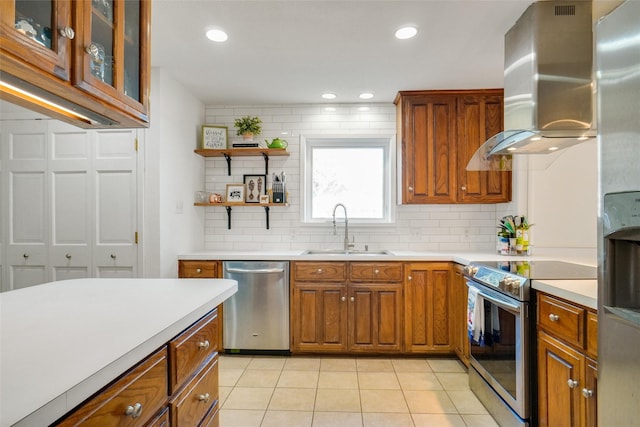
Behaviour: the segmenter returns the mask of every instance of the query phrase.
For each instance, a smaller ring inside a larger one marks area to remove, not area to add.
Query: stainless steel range
[[[572,263],[553,261],[492,261],[487,262],[472,262],[464,268],[470,299],[470,309],[475,303],[482,314],[475,318],[476,323],[470,331],[471,353],[469,376],[470,387],[501,426],[536,425],[536,415],[535,322],[535,299],[532,295],[531,280],[596,279],[596,268]],[[477,312],[469,312],[470,319]]]

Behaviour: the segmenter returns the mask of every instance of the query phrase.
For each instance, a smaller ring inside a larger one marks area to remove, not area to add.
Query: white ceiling
[[[486,88],[503,87],[503,36],[532,0],[353,0],[347,1],[291,0],[278,1],[266,0],[152,0],[152,67],[162,67],[206,105],[225,104],[342,103],[362,102],[357,95],[367,90],[377,95],[370,102],[392,102],[398,90]],[[393,38],[395,30],[408,23],[417,25],[420,31],[415,38],[403,41]],[[205,31],[213,26],[223,28],[230,36],[226,43],[214,43],[205,38]],[[319,95],[328,91],[339,95],[335,101],[323,101]]]

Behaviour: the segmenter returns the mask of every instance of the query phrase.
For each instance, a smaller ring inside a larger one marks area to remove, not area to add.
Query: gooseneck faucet
[[[344,252],[348,252],[353,245],[354,244],[349,243],[348,230],[348,223],[347,208],[341,203],[339,203],[334,206],[333,213],[333,234],[336,235],[336,211],[338,207],[342,207],[344,211],[344,222],[345,226],[344,243]]]

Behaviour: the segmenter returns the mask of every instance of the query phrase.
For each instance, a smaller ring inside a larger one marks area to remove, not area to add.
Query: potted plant
[[[262,120],[258,117],[245,116],[235,120],[234,125],[237,129],[237,134],[238,136],[242,135],[245,140],[252,140],[254,135],[259,135],[261,132],[261,126]]]

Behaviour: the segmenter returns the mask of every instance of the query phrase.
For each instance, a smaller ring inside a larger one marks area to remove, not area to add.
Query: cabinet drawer
[[[297,262],[293,264],[293,276],[295,280],[302,281],[345,281],[347,278],[347,273],[346,263],[342,262]]]
[[[587,335],[587,339],[586,348],[587,354],[596,359],[597,359],[597,345],[598,323],[597,314],[593,312],[587,312],[586,325]]]
[[[177,426],[195,426],[199,424],[204,417],[218,403],[218,356],[214,355],[199,373],[196,377],[191,380],[170,402],[172,425]]]
[[[403,280],[402,265],[403,264],[394,262],[352,262],[350,265],[349,275],[351,281],[361,281],[374,282],[378,281],[385,282],[399,282]]]
[[[185,381],[195,373],[199,367],[218,347],[218,329],[219,325],[218,310],[214,309],[213,311],[181,334],[169,342],[170,366],[170,378],[171,394],[175,393],[185,382]]]
[[[184,278],[217,278],[217,261],[179,261],[179,277]]]
[[[557,337],[562,339],[581,348],[584,348],[584,322],[586,310],[580,307],[544,294],[539,294],[538,305],[538,322],[540,326]]]
[[[169,407],[165,407],[161,412],[152,419],[149,423],[144,426],[146,427],[170,427]]]
[[[167,391],[167,354],[166,347],[163,348],[149,357],[99,394],[85,403],[59,424],[63,426],[105,426],[109,425],[128,426],[141,425],[151,419],[166,402],[168,398]],[[127,415],[128,411],[132,415]]]

